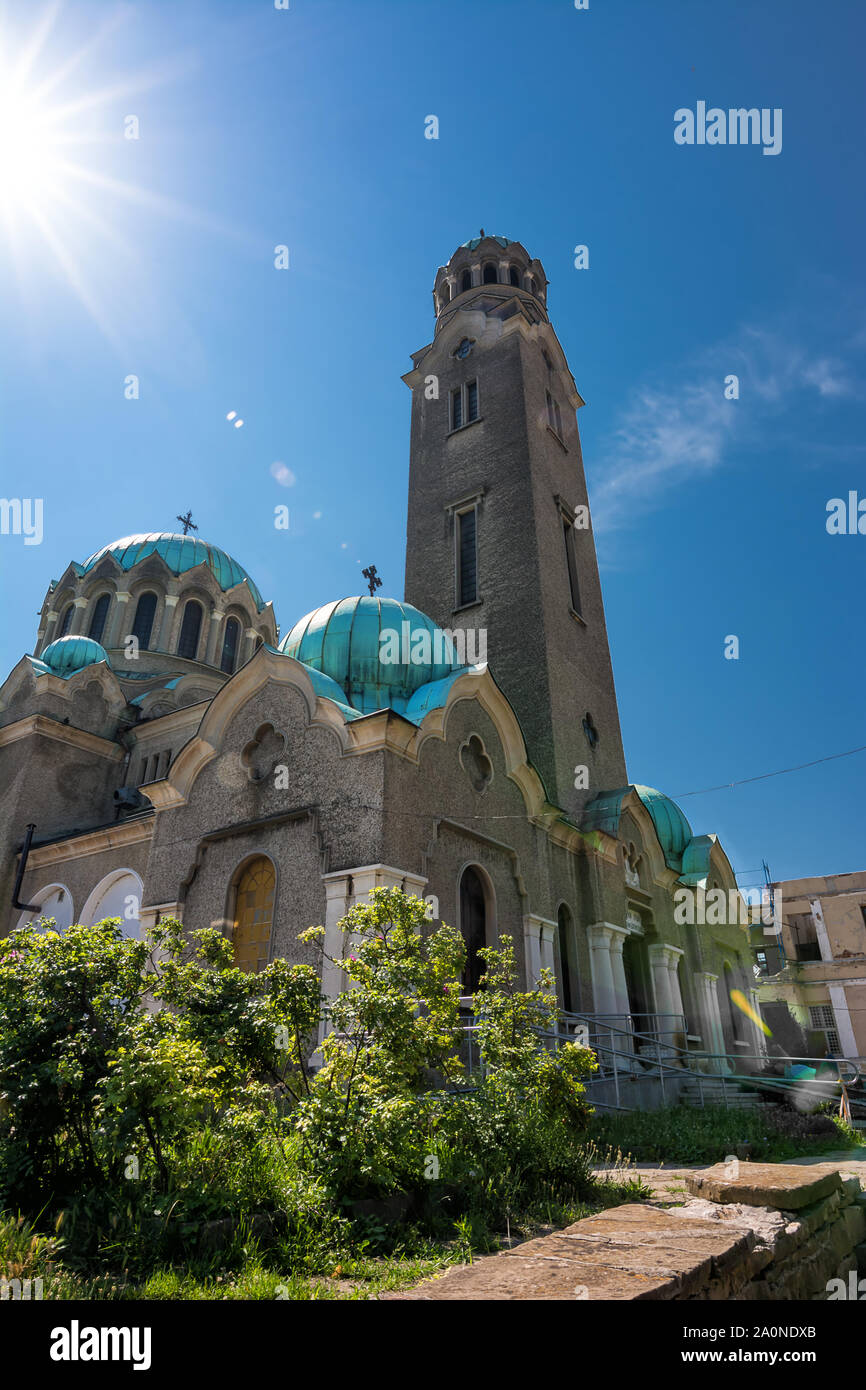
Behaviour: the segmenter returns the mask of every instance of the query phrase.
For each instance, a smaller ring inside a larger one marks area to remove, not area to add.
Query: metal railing
[[[555,1029],[540,1031],[543,1045],[555,1048],[575,1041],[595,1052],[598,1070],[585,1083],[587,1098],[599,1110],[629,1111],[633,1107],[623,1103],[623,1088],[637,1079],[648,1078],[658,1081],[663,1105],[669,1094],[677,1100],[683,1087],[696,1094],[699,1107],[709,1102],[729,1106],[734,1096],[750,1091],[780,1098],[795,1091],[817,1103],[840,1097],[849,1116],[866,1115],[866,1100],[849,1095],[849,1088],[866,1081],[866,1059],[791,1057],[772,1059],[764,1053],[717,1053],[689,1048],[686,1021],[684,1014],[579,1014],[562,1011]],[[470,1073],[482,1064],[475,1040],[478,1024],[469,999],[462,1000],[465,1058]],[[814,1071],[815,1075],[771,1075],[766,1069],[774,1063]],[[596,1092],[612,1085],[615,1102],[602,1100]]]

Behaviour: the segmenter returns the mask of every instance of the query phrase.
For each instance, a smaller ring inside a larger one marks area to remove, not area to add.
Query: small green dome
[[[205,562],[223,591],[227,591],[239,583],[246,582],[259,613],[264,607],[264,601],[258,588],[243,567],[223,550],[193,536],[173,533],[142,533],[119,539],[101,548],[87,559],[81,568],[83,573],[88,573],[105,555],[111,555],[122,569],[128,570],[151,554],[159,554],[173,574],[179,575]]]
[[[90,665],[102,662],[109,664],[108,654],[101,644],[90,638],[73,635],[67,635],[54,641],[45,648],[39,659],[53,674],[64,676]]]
[[[693,838],[689,822],[675,802],[655,788],[637,784],[631,784],[614,790],[599,792],[585,807],[581,822],[582,829],[591,830],[602,830],[615,836],[618,834],[623,801],[630,791],[635,792],[651,817],[667,866],[680,872],[684,853]]]
[[[674,801],[656,789],[633,783],[636,792],[652,818],[666,861],[670,867],[678,868],[685,850],[692,838],[692,830],[688,821],[684,814]]]
[[[364,596],[351,597],[320,607],[298,621],[281,643],[279,650],[331,678],[342,689],[350,706],[366,714],[388,707],[404,713],[412,696],[423,686],[446,677],[460,667],[450,638],[428,617],[409,604],[390,599]]]
[[[461,249],[475,250],[481,242],[483,240],[491,239],[499,243],[504,249],[511,243],[510,239],[494,234],[485,233],[483,238],[479,236],[471,239],[461,245]]]

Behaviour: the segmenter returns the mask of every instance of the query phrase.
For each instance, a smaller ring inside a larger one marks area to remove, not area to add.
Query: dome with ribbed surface
[[[451,640],[432,620],[411,605],[392,599],[363,596],[346,598],[320,607],[299,620],[280,644],[281,651],[331,678],[342,689],[351,708],[367,713],[389,707],[403,713],[418,689],[461,669]]]
[[[110,664],[107,652],[101,644],[90,638],[73,635],[68,635],[57,639],[44,649],[39,659],[53,674],[64,676],[87,666],[102,662]]]
[[[86,560],[81,568],[83,573],[90,571],[106,556],[110,555],[122,569],[129,570],[152,554],[159,554],[173,574],[178,576],[202,564],[207,564],[222,590],[226,591],[245,581],[259,612],[265,607],[260,591],[243,567],[222,549],[192,536],[173,533],[142,533],[119,539],[101,548]]]
[[[638,784],[632,784],[615,790],[599,792],[585,807],[581,822],[582,828],[600,830],[617,836],[623,801],[630,791],[636,794],[650,815],[668,867],[680,871],[684,852],[692,840],[692,829],[685,815],[673,800],[654,788]]]

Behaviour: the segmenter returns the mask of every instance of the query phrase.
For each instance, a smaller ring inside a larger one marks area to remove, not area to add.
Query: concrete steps
[[[754,1110],[762,1104],[761,1098],[756,1092],[742,1089],[739,1082],[718,1077],[708,1077],[700,1082],[689,1080],[680,1089],[680,1102],[699,1108],[708,1105],[725,1105],[731,1109]]]

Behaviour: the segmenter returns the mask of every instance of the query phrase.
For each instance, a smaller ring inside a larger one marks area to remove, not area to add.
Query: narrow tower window
[[[570,596],[571,606],[574,612],[581,616],[581,608],[576,556],[574,528],[571,522],[567,517],[563,516],[562,520],[564,541],[570,590]]]
[[[477,381],[470,381],[466,387],[466,417],[467,423],[478,419],[478,386]]]
[[[223,672],[230,674],[234,671],[237,652],[240,627],[237,619],[230,617],[226,622],[220,667]]]
[[[156,608],[157,598],[153,592],[146,592],[139,597],[132,629],[132,635],[137,638],[140,649],[148,650]]]
[[[475,602],[478,596],[477,575],[477,509],[474,507],[457,515],[457,586],[458,606],[462,606]]]
[[[451,429],[459,429],[463,423],[462,396],[462,388],[458,388],[451,392]]]
[[[69,631],[74,611],[74,604],[70,602],[64,611],[58,635],[60,637],[67,635]]]
[[[516,266],[512,265],[509,268],[509,281],[512,286],[519,287],[520,285],[520,279],[519,272]]]
[[[96,642],[100,642],[103,635],[110,602],[110,596],[107,592],[98,597],[91,620],[88,636]]]
[[[462,273],[460,285],[460,292],[462,293],[472,288],[472,275],[471,270],[467,269]]]
[[[494,284],[498,282],[497,266],[492,263],[486,263],[483,269],[483,284]]]
[[[177,652],[179,656],[192,660],[196,658],[203,611],[201,604],[194,600],[190,600],[185,606]]]

